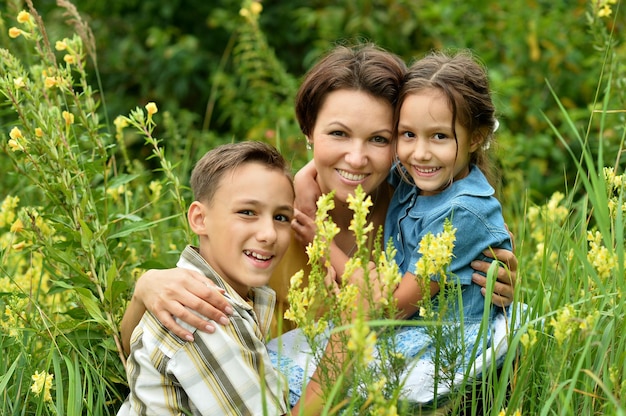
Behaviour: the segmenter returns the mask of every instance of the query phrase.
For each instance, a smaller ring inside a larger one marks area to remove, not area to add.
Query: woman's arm
[[[176,268],[161,270],[149,270],[140,277],[136,283],[134,293],[121,322],[121,332],[124,351],[128,354],[130,350],[130,341],[131,335],[146,309],[153,313],[161,323],[182,339],[193,340],[193,335],[175,322],[176,317],[196,328],[210,333],[215,330],[214,323],[228,324],[228,316],[233,312],[231,307],[223,295],[223,290],[216,286],[202,274],[192,270]],[[189,309],[197,312],[213,321],[206,320],[193,313]]]

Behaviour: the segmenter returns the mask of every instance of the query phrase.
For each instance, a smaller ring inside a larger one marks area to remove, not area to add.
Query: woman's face
[[[366,193],[370,194],[386,179],[392,162],[393,148],[392,140],[393,124],[393,107],[386,100],[377,98],[363,91],[342,89],[331,92],[327,95],[320,109],[309,140],[313,145],[314,160],[318,175],[317,180],[323,193],[336,190],[335,198],[340,201],[346,201],[348,195],[353,193],[359,183]]]

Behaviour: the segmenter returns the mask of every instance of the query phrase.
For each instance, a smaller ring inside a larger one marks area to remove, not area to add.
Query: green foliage
[[[501,374],[491,373],[463,393],[473,413],[542,414],[622,414],[626,392],[624,322],[624,167],[625,115],[623,12],[611,2],[612,15],[600,16],[600,2],[482,1],[313,1],[267,2],[259,16],[250,2],[190,0],[186,2],[77,1],[78,11],[67,2],[37,4],[39,14],[21,0],[0,1],[0,140],[2,166],[0,224],[0,389],[2,414],[114,414],[126,393],[123,359],[118,339],[118,325],[135,277],[149,267],[170,267],[189,237],[183,215],[190,193],[185,186],[194,160],[218,143],[251,138],[266,140],[279,146],[297,169],[307,158],[291,109],[298,78],[333,43],[368,38],[409,60],[435,48],[471,48],[485,61],[496,93],[501,120],[499,160],[504,177],[503,204],[518,244],[519,271],[518,298],[530,307],[521,330],[510,338],[510,348]],[[356,334],[376,332],[380,340],[389,321],[355,321]],[[15,21],[22,9],[30,10],[32,20]],[[13,26],[24,31],[17,39],[7,36]],[[46,400],[45,385],[50,381],[51,400]],[[151,101],[159,104],[159,112],[145,105]],[[484,399],[484,410],[477,409],[476,401]],[[393,397],[391,381],[385,391]]]

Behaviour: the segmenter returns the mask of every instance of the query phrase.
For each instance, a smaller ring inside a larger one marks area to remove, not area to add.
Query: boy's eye
[[[279,214],[275,216],[275,220],[276,220],[280,222],[291,222],[291,218],[288,216],[283,214]]]

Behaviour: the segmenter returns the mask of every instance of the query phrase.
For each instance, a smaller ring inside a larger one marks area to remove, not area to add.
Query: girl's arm
[[[424,286],[418,282],[415,275],[409,272],[406,272],[394,292],[394,297],[397,302],[398,318],[407,319],[415,314],[418,310],[417,304],[427,296],[431,298],[439,292],[440,287],[438,282],[429,279],[429,281],[427,289],[429,293],[424,293]]]
[[[182,339],[193,340],[193,334],[177,324],[174,318],[176,317],[196,328],[210,333],[215,330],[215,322],[222,324],[228,324],[227,316],[233,313],[232,309],[223,295],[223,290],[216,286],[202,274],[191,270],[180,268],[160,270],[149,270],[140,277],[136,283],[135,290],[121,323],[121,332],[124,351],[128,354],[130,350],[130,342],[131,334],[143,315],[146,309],[153,313],[161,323]],[[197,312],[213,321],[206,320],[193,313],[189,309]]]
[[[317,207],[317,201],[322,193],[316,180],[317,176],[317,171],[313,160],[311,160],[303,167],[298,171],[294,177],[294,186],[296,196],[294,206],[305,214],[311,218],[315,218]]]

